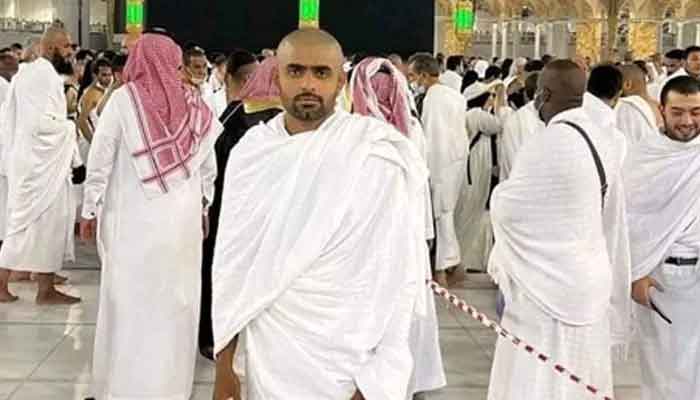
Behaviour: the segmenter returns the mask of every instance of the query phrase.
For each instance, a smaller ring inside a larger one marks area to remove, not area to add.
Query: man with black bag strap
[[[525,143],[519,152],[509,178],[494,190],[491,203],[491,214],[495,237],[495,245],[488,265],[504,294],[506,305],[502,322],[503,327],[551,357],[556,364],[565,365],[583,381],[598,388],[601,394],[613,395],[612,355],[622,355],[624,348],[611,333],[611,327],[629,326],[630,293],[629,250],[621,172],[626,149],[624,136],[617,137],[602,129],[582,107],[586,83],[585,73],[574,63],[566,59],[551,62],[544,70],[539,81],[535,105],[540,117],[547,125]],[[576,385],[565,384],[545,363],[533,363],[533,357],[506,341],[498,341],[489,390],[489,400],[544,399],[571,400],[585,399],[589,394]]]

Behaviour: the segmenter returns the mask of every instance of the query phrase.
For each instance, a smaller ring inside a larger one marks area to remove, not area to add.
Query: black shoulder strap
[[[483,131],[479,131],[471,141],[469,145],[469,154],[467,160],[467,173],[468,185],[472,185],[472,180],[470,164],[471,158],[471,153],[474,146],[476,145],[483,135]]]
[[[572,122],[568,121],[560,121],[556,123],[562,123],[567,125],[576,130],[584,139],[588,145],[594,160],[596,166],[600,181],[601,185],[601,197],[602,201],[601,208],[604,208],[605,202],[605,197],[608,189],[608,185],[605,171],[602,162],[598,153],[595,147],[587,133],[578,125]]]

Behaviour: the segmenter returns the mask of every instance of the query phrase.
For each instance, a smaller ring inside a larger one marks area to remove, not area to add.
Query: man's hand
[[[214,390],[214,395],[213,400],[242,400],[241,393],[241,384],[239,379],[233,370],[233,368],[223,369],[217,367]]]
[[[209,235],[210,231],[210,223],[209,216],[207,215],[202,215],[202,223],[203,239],[207,239]]]
[[[79,225],[80,225],[80,239],[86,242],[90,242],[95,240],[97,227],[97,219],[95,218],[91,219],[87,219],[81,218]]]
[[[359,390],[357,390],[351,400],[365,400],[364,396],[362,394]]]
[[[635,302],[643,306],[651,308],[650,301],[649,290],[653,287],[662,292],[664,291],[663,287],[655,280],[648,276],[635,281],[632,285],[632,296]]]

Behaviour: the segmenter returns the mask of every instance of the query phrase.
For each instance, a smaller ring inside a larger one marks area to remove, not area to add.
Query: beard
[[[59,51],[55,51],[52,55],[50,61],[54,67],[58,71],[64,71],[72,69],[72,64],[69,59],[61,55]]]
[[[294,97],[291,102],[291,107],[286,107],[288,112],[298,119],[304,121],[317,121],[323,119],[330,114],[322,97],[308,93],[304,93]],[[317,104],[313,106],[312,102],[316,102]]]
[[[670,138],[675,141],[684,142],[689,142],[697,138],[700,134],[700,125],[696,125],[686,128],[688,129],[681,128],[674,126],[670,126],[664,117],[666,135]]]

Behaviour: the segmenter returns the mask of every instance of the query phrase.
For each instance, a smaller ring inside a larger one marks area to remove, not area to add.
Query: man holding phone
[[[632,148],[625,170],[632,265],[632,296],[640,306],[637,321],[641,338],[642,400],[699,399],[700,395],[700,330],[700,274],[698,267],[698,251],[700,247],[700,125],[700,82],[690,77],[682,76],[670,80],[662,90],[661,107],[665,125],[664,135],[648,137]]]

